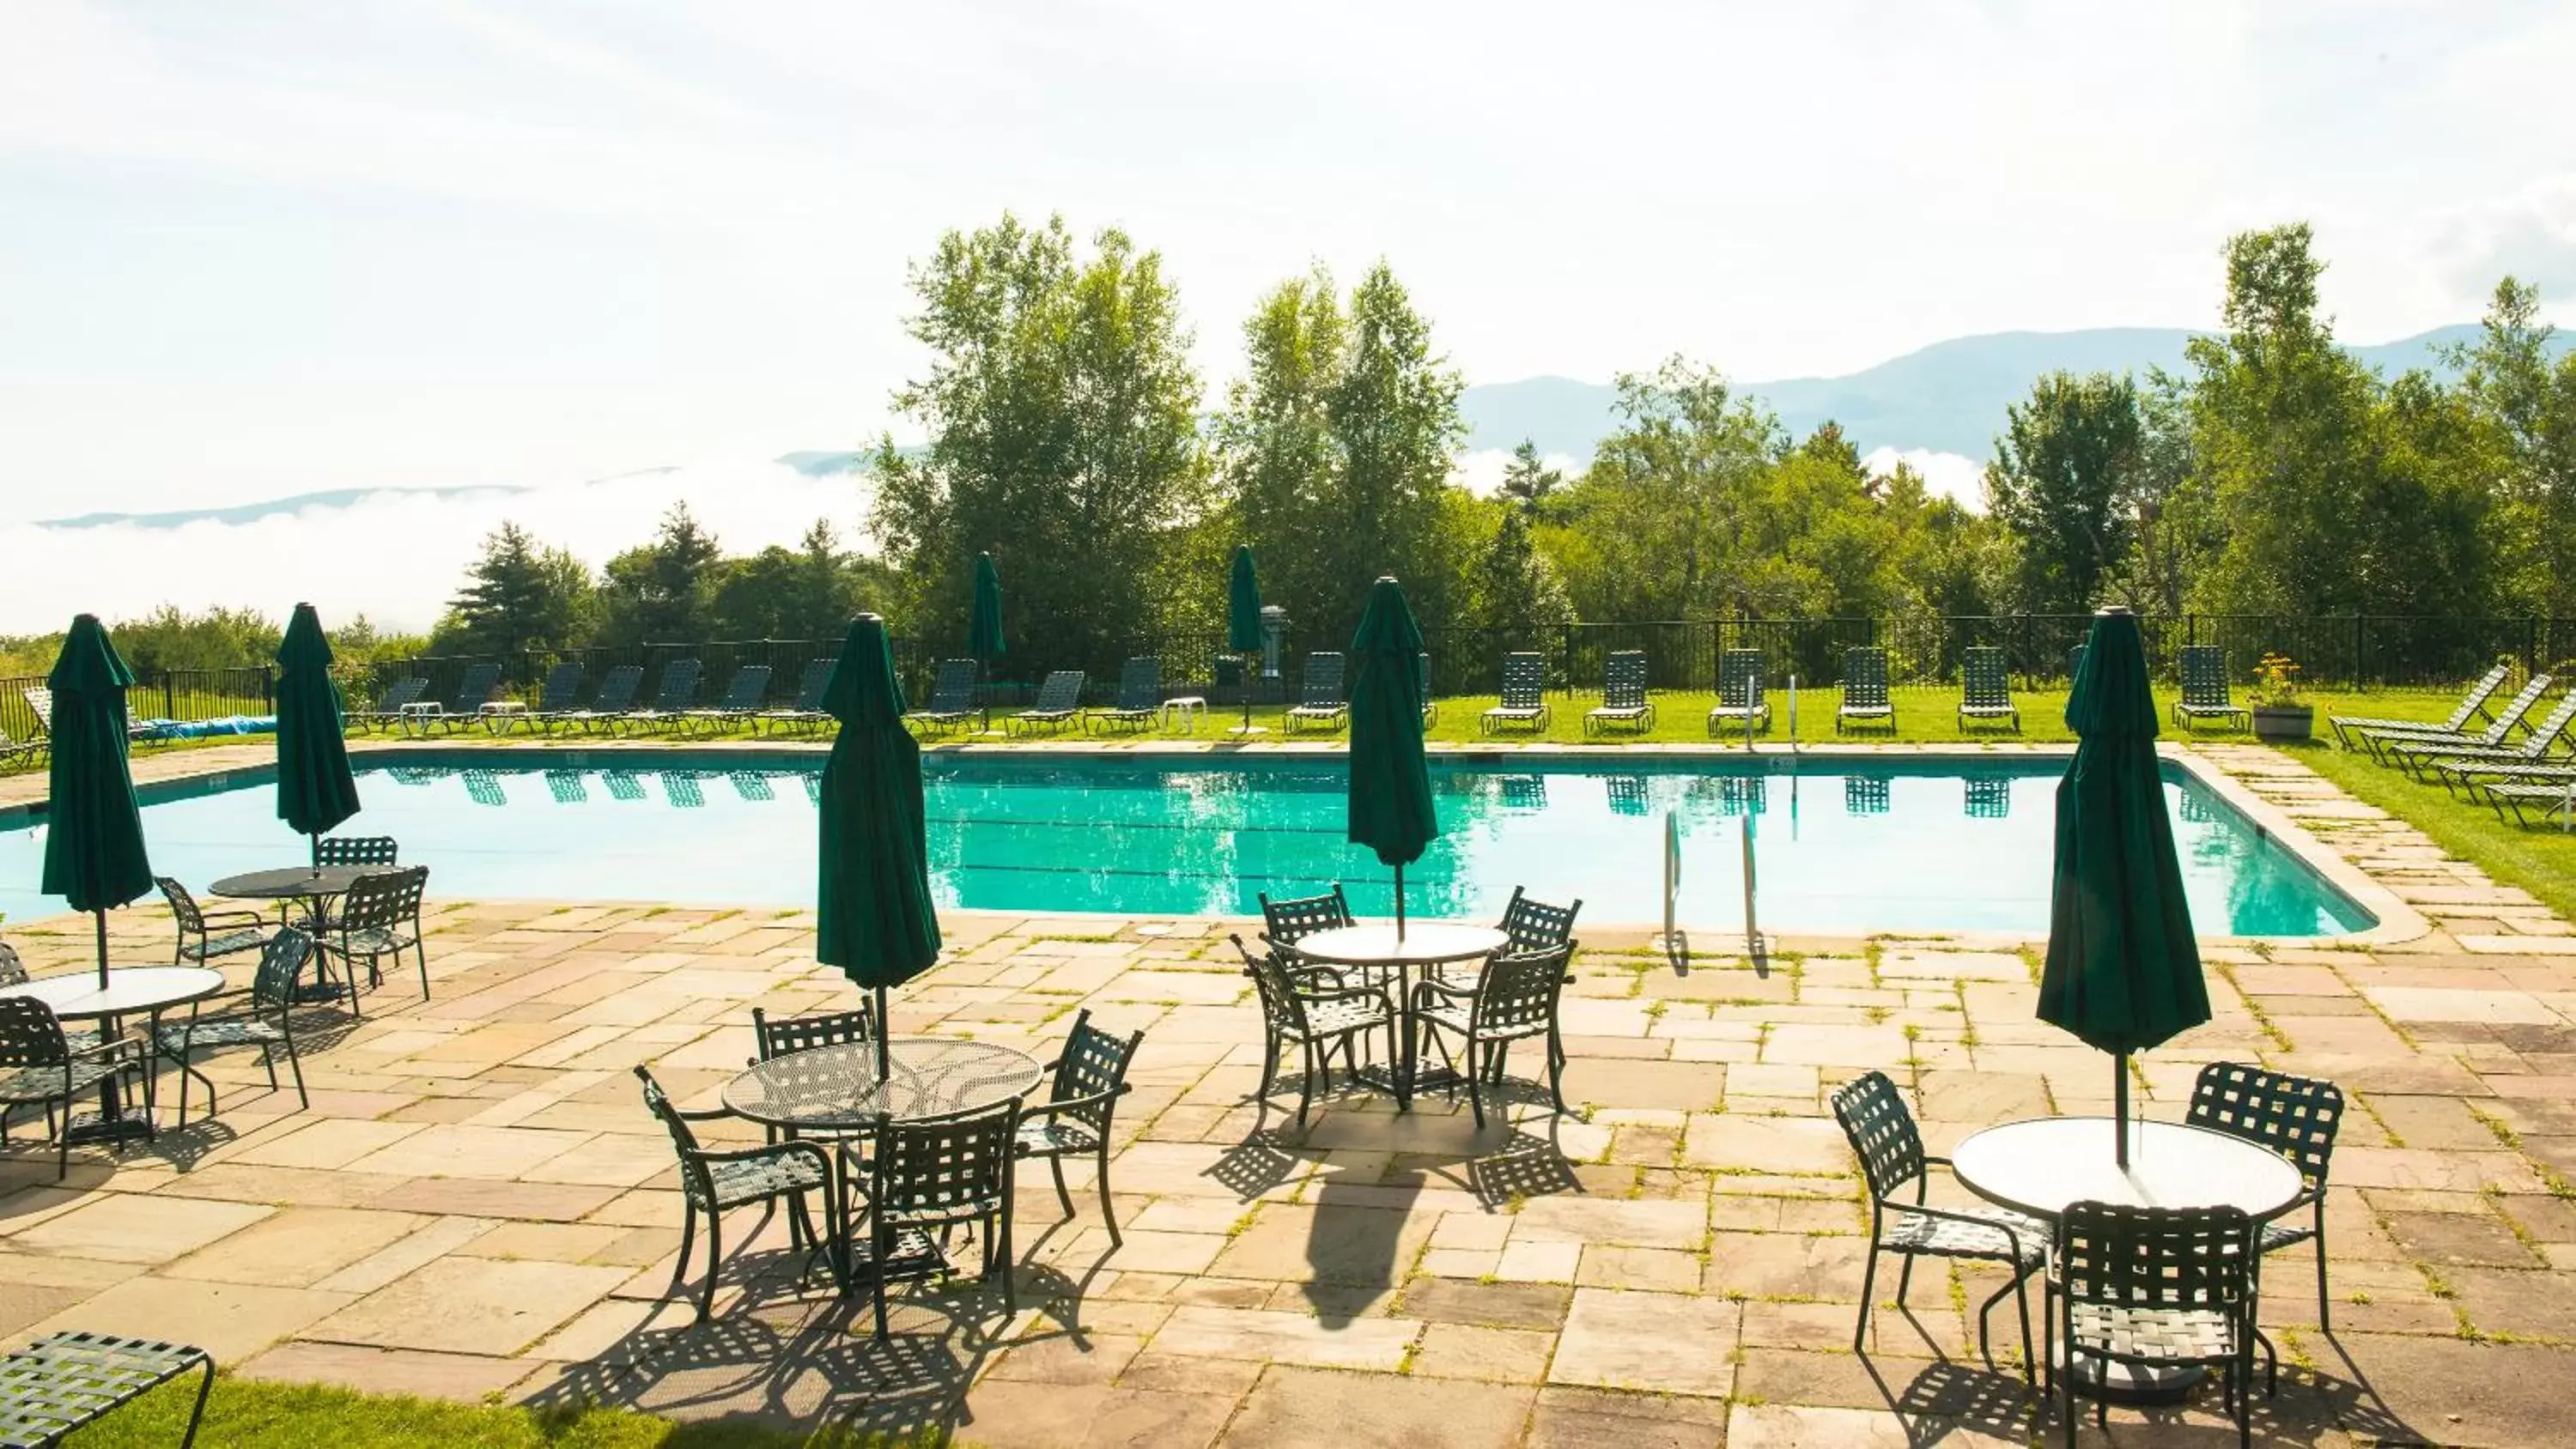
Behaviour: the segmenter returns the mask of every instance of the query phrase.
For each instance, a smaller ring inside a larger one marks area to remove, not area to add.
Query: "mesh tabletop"
[[[1293,950],[1300,957],[1328,963],[1358,965],[1429,965],[1489,956],[1509,945],[1509,937],[1497,928],[1444,922],[1417,922],[1410,925],[1400,941],[1392,923],[1356,925],[1315,932],[1298,939]]]
[[[372,865],[368,866],[300,866],[243,873],[217,880],[208,888],[213,894],[232,899],[276,899],[307,898],[345,894],[364,876],[386,873],[391,867]]]
[[[978,1108],[1027,1094],[1040,1081],[1040,1065],[1026,1054],[993,1044],[930,1038],[893,1038],[889,1043],[891,1083],[878,1082],[875,1043],[859,1043],[793,1052],[756,1065],[729,1081],[721,1093],[726,1107],[740,1116],[769,1125],[819,1130],[860,1128],[882,1115],[912,1119]]]
[[[2117,1165],[2112,1120],[2101,1117],[2063,1117],[2012,1123],[1977,1131],[1952,1150],[1953,1173],[1963,1185],[1991,1202],[2052,1220],[2071,1202],[2091,1200],[2132,1207],[2235,1207],[2260,1220],[2278,1213],[2293,1203],[2305,1185],[2296,1167],[2265,1147],[2205,1129],[2160,1121],[2130,1121],[2129,1165]]]
[[[183,1345],[78,1332],[57,1334],[0,1358],[0,1449],[53,1445],[61,1436],[162,1383],[210,1362],[203,1350]]]

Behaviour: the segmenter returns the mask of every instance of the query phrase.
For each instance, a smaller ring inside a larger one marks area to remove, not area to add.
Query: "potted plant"
[[[2257,739],[2268,741],[2307,740],[2313,736],[2313,708],[2299,684],[2300,666],[2285,654],[2266,652],[2255,671],[2255,683],[2250,695],[2252,726]]]

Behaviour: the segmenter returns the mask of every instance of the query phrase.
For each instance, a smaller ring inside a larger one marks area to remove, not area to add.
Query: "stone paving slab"
[[[1125,1242],[1106,1234],[1087,1164],[1070,1172],[1071,1217],[1036,1173],[1018,1201],[1020,1314],[968,1280],[898,1294],[888,1343],[789,1252],[782,1223],[729,1219],[713,1322],[670,1293],[681,1212],[666,1139],[642,1109],[628,1066],[646,1063],[685,1105],[706,1106],[749,1051],[748,1006],[793,1013],[848,999],[845,982],[810,959],[812,915],[585,903],[444,901],[430,912],[433,1000],[389,986],[359,1025],[317,1008],[308,1111],[267,1089],[253,1053],[209,1056],[222,1109],[119,1159],[85,1151],[58,1187],[49,1152],[0,1154],[0,1333],[73,1325],[198,1338],[248,1376],[480,1398],[624,1403],[693,1419],[735,1413],[952,1435],[963,1444],[1994,1445],[2058,1430],[2022,1392],[2014,1328],[1987,1372],[1966,1307],[1992,1288],[1987,1270],[1919,1270],[1900,1314],[1891,1263],[1860,1355],[1850,1351],[1868,1224],[1851,1158],[1826,1109],[1833,1088],[1872,1067],[1897,1077],[1936,1152],[1991,1121],[2103,1108],[2106,1062],[2033,1019],[2034,967],[2019,945],[1985,938],[1784,941],[1796,971],[1713,954],[1676,969],[1632,933],[1592,932],[1567,999],[1569,1118],[1520,1090],[1486,1131],[1436,1093],[1409,1116],[1336,1082],[1302,1134],[1258,1084],[1258,1023],[1218,922],[956,914],[946,963],[899,995],[898,1026],[1050,1051],[1078,1007],[1112,1030],[1145,1030],[1110,1173]],[[2338,1080],[2350,1098],[2328,1202],[2333,1335],[2321,1333],[2308,1248],[2275,1261],[2262,1311],[2290,1369],[2278,1399],[2257,1404],[2264,1443],[2576,1443],[2562,1387],[2576,1359],[2576,936],[2397,821],[2341,809],[2331,786],[2270,750],[2198,746],[2255,798],[2307,813],[2351,866],[2429,907],[2428,933],[2396,945],[2209,944],[2216,1020],[2140,1060],[2142,1111],[2178,1118],[2201,1062],[2245,1058]],[[2209,1399],[2181,1415],[2114,1412],[2112,1443],[2231,1443]],[[8,933],[40,974],[82,962],[87,923],[32,921]],[[166,951],[167,917],[138,908],[112,918],[118,950]],[[757,1131],[715,1123],[710,1140],[749,1146]]]

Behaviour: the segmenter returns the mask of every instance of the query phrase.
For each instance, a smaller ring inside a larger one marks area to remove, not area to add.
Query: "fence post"
[[[165,668],[162,672],[162,691],[164,698],[163,719],[175,719],[177,715],[175,704],[175,672]]]
[[[1563,674],[1566,695],[1571,698],[1575,689],[1575,678],[1574,665],[1576,625],[1568,622],[1563,628]]]
[[[2366,616],[2357,611],[2353,617],[2352,634],[2352,660],[2350,682],[2354,688],[2363,687],[2366,682]]]
[[[276,712],[275,699],[275,669],[273,664],[264,663],[261,667],[263,688],[262,693],[264,710],[273,716]]]
[[[2538,671],[2541,651],[2539,642],[2540,620],[2536,615],[2526,620],[2524,662],[2526,676]]]

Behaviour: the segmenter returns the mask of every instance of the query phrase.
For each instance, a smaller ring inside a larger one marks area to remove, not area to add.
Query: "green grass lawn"
[[[2378,765],[2367,754],[2342,750],[2322,741],[2294,748],[2293,755],[2357,799],[2386,810],[2418,827],[2450,853],[2477,865],[2496,881],[2527,890],[2561,915],[2576,920],[2576,835],[2551,825],[2521,826],[2499,816],[2483,801],[2473,803],[2451,796],[2438,784],[2417,782],[2396,768]]]
[[[238,1380],[228,1376],[217,1379],[196,1444],[202,1449],[455,1449],[876,1449],[934,1442],[928,1438],[864,1436],[840,1428],[804,1433],[742,1421],[683,1424],[615,1409],[535,1410],[514,1406],[453,1404],[398,1396],[367,1395],[336,1388]],[[162,1388],[64,1440],[65,1449],[164,1449],[179,1442],[196,1389],[194,1376]]]

